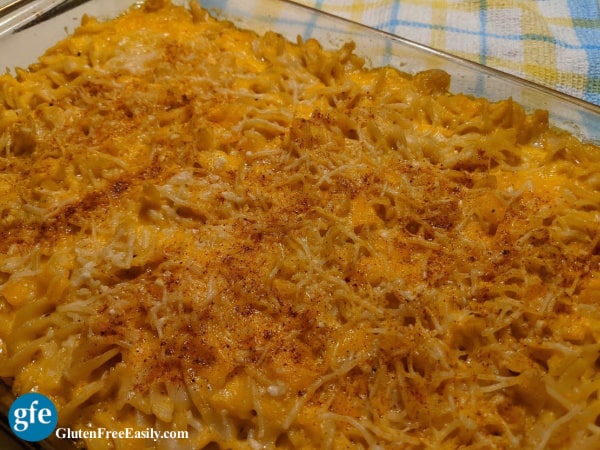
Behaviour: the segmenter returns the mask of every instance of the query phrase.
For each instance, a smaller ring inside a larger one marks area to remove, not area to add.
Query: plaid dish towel
[[[401,36],[407,39],[504,71],[582,99],[600,106],[600,2],[596,0],[437,0],[433,1],[407,0],[295,0],[300,3]]]

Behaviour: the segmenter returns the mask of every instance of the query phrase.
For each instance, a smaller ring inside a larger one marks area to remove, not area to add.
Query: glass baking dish
[[[600,107],[504,73],[429,48],[398,37],[285,0],[201,0],[201,4],[217,17],[231,20],[239,26],[261,33],[271,29],[294,41],[300,34],[304,39],[316,38],[327,47],[337,47],[350,40],[356,43],[356,54],[365,57],[370,66],[389,65],[410,73],[436,68],[448,72],[452,78],[450,90],[455,93],[461,93],[482,97],[495,101],[511,97],[529,111],[548,109],[551,123],[555,126],[570,132],[585,141],[600,144]],[[118,0],[5,0],[0,3],[0,68],[12,71],[16,67],[27,67],[48,47],[78,26],[82,16],[86,14],[106,19],[117,15],[135,2]],[[4,386],[0,396],[3,402],[0,412],[3,416],[0,431],[0,442],[3,449],[20,448],[55,448],[54,443],[33,445],[15,441],[11,446],[6,416],[11,396]],[[175,0],[174,3],[187,4],[185,0]],[[67,441],[61,441],[60,446],[68,445]]]
[[[356,53],[365,57],[371,66],[390,65],[410,73],[435,68],[444,70],[453,76],[450,91],[484,97],[494,102],[511,97],[528,110],[544,109],[549,111],[552,124],[574,134],[583,140],[600,143],[600,106],[590,103],[478,64],[453,56],[387,33],[377,30],[286,0],[200,0],[201,4],[215,15],[232,21],[240,26],[262,32],[269,30],[277,31],[292,41],[299,35],[306,39],[312,36],[331,48],[353,39],[356,44]],[[135,2],[130,0],[4,0],[0,5],[0,68],[26,67],[52,43],[58,41],[77,26],[83,14],[89,14],[102,18],[109,18],[118,14]],[[188,0],[175,0],[174,3],[187,4]]]

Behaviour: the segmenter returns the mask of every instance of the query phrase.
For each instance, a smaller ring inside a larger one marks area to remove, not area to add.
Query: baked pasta
[[[370,68],[354,51],[352,42],[330,51],[314,40],[291,42],[272,32],[258,35],[212,17],[194,1],[189,8],[149,0],[110,22],[84,16],[80,28],[47,51],[34,65],[0,77],[0,375],[16,395],[36,390],[52,398],[59,412],[59,425],[75,430],[186,430],[189,438],[136,441],[125,439],[83,439],[79,444],[91,450],[136,448],[255,449],[453,449],[458,448],[579,449],[600,447],[600,149],[550,126],[545,111],[528,112],[510,99],[498,103],[449,92],[449,74],[435,70],[410,75],[389,67]]]

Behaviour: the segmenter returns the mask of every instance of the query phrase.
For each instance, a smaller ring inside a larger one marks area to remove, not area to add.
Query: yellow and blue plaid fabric
[[[436,0],[432,1],[408,0],[295,0],[300,3],[401,36],[407,39],[504,71],[590,102],[600,105],[600,2],[596,0]]]

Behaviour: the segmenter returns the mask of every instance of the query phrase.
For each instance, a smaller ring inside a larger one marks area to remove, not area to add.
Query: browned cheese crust
[[[368,68],[350,43],[330,52],[313,40],[291,43],[273,32],[260,36],[214,19],[196,5],[189,10],[155,1],[106,23],[87,17],[76,31],[53,47],[28,69],[0,77],[0,374],[17,395],[33,390],[49,395],[58,406],[61,426],[77,428],[188,430],[188,440],[172,441],[169,448],[415,448],[589,448],[600,445],[599,309],[600,149],[549,127],[545,111],[528,114],[511,99],[497,103],[448,92],[449,76],[440,70],[408,75],[391,68]],[[139,441],[86,439],[89,449],[136,447]]]

